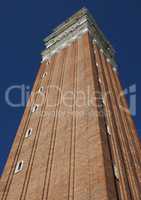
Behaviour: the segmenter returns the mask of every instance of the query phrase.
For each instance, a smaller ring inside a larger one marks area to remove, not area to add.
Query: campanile
[[[0,182],[0,200],[141,200],[141,144],[136,131],[118,76],[117,65],[115,59],[115,53],[112,47],[103,34],[87,9],[83,8],[55,29],[52,34],[45,38],[45,49],[42,53],[42,61],[28,102],[20,124],[13,144],[2,176]]]

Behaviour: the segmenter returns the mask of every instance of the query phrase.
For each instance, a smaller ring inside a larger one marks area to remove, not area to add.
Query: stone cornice
[[[102,48],[105,53],[110,59],[114,60],[114,56],[115,52],[110,44],[107,40],[104,35],[101,31],[97,25],[95,21],[89,12],[86,8],[83,8],[75,14],[66,21],[61,24],[55,29],[54,28],[54,32],[44,39],[45,44],[46,48],[42,53],[42,62],[48,59],[56,53],[67,46],[75,40],[80,37],[86,32],[89,32],[94,42],[96,41],[98,45]]]

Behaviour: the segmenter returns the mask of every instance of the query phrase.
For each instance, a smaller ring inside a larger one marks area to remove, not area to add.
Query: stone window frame
[[[23,167],[24,161],[22,160],[18,162],[17,163],[15,170],[15,174],[23,170]]]

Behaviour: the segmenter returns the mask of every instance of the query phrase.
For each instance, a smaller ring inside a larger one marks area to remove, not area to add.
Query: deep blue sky
[[[0,76],[0,103],[1,107],[0,122],[0,173],[1,173],[19,124],[24,108],[13,108],[7,105],[4,99],[5,90],[12,85],[20,85],[24,84],[31,87],[39,66],[41,58],[40,53],[44,48],[42,40],[46,36],[58,25],[68,17],[85,5],[90,10],[99,25],[116,50],[120,76],[123,86],[128,88],[131,84],[136,84],[137,88],[137,114],[134,118],[138,132],[141,136],[141,105],[141,86],[141,49],[141,0],[117,0],[119,1],[111,0],[76,0],[23,0],[25,1],[19,0],[1,0],[0,3]],[[16,101],[18,101],[19,97],[17,93],[13,93],[12,98]]]

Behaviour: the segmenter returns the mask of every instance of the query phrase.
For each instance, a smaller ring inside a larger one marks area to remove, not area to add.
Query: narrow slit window
[[[45,72],[42,76],[42,78],[45,78],[47,76],[47,72]]]
[[[111,134],[111,132],[109,126],[107,126],[107,131],[110,136]]]
[[[36,112],[37,111],[39,106],[38,105],[34,105],[32,109],[32,112]]]
[[[99,79],[99,83],[102,83],[101,79],[99,77],[98,81]]]
[[[31,136],[32,134],[32,129],[31,128],[27,130],[25,137],[27,138]]]
[[[23,167],[23,161],[19,161],[16,166],[15,173],[17,173],[21,171],[22,171]]]
[[[40,87],[39,90],[40,93],[43,93],[44,91],[44,87]]]
[[[102,97],[102,101],[105,106],[106,104],[106,102],[105,97]]]
[[[119,171],[116,165],[114,163],[114,173],[117,180],[119,180]]]

